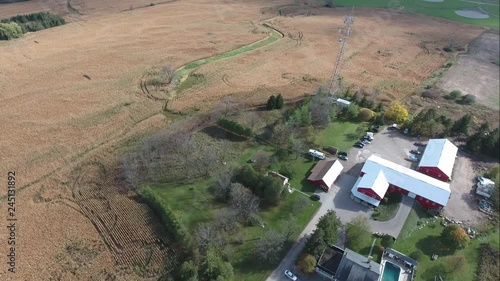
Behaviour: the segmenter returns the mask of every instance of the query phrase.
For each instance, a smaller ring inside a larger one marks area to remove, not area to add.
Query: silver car
[[[293,273],[288,270],[285,270],[284,274],[290,279],[294,281],[298,280],[297,279],[297,278]]]

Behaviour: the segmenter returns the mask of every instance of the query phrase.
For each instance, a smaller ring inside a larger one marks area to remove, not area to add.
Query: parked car
[[[337,153],[340,157],[340,155],[346,156],[349,154],[346,152],[341,151]]]
[[[420,155],[422,153],[420,151],[416,150],[410,150],[410,153],[417,155]]]
[[[419,161],[418,157],[417,157],[413,155],[411,155],[410,157],[409,155],[409,160],[414,162],[418,162]]]
[[[321,200],[320,199],[320,196],[317,194],[312,194],[310,197],[310,199],[317,201]]]
[[[338,158],[342,160],[348,160],[348,157],[344,155],[339,155]]]
[[[364,144],[364,145],[369,144],[371,144],[371,141],[367,139],[365,139],[360,142]]]
[[[377,133],[379,132],[379,129],[375,127],[372,127],[371,130],[372,132]]]
[[[356,143],[355,142],[354,147],[360,148],[363,148],[365,146],[361,143]]]
[[[485,186],[490,185],[494,185],[495,183],[490,179],[483,177],[479,176],[478,178],[477,176],[478,183],[480,183],[480,185]]]
[[[293,273],[288,270],[285,270],[284,274],[290,279],[294,281],[298,280],[297,279],[297,278]]]

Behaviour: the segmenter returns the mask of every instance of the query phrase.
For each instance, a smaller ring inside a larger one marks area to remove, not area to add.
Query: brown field
[[[252,105],[263,103],[270,93],[282,92],[287,99],[315,91],[318,85],[328,80],[338,48],[338,29],[345,11],[310,7],[311,16],[300,16],[303,12],[301,7],[285,10],[295,12],[297,16],[275,17],[277,10],[269,7],[292,3],[294,1],[267,1],[183,0],[156,6],[120,12],[150,1],[97,1],[75,1],[71,3],[84,15],[67,14],[74,23],[26,35],[22,39],[0,43],[0,174],[15,170],[17,175],[17,216],[20,227],[17,236],[18,272],[13,279],[4,266],[0,267],[0,280],[126,280],[144,280],[145,276],[136,274],[132,268],[152,255],[150,275],[159,270],[159,264],[174,256],[160,249],[167,239],[154,216],[115,180],[119,173],[115,168],[124,141],[167,126],[166,118],[161,114],[162,102],[149,99],[140,91],[139,82],[146,70],[168,63],[178,67],[196,59],[222,53],[264,38],[264,34],[252,32],[258,22],[267,19],[284,34],[303,32],[305,37],[299,46],[287,37],[264,48],[201,67],[197,72],[205,75],[207,82],[185,90],[168,107],[173,110],[206,109],[217,106],[223,97],[230,96],[235,100]],[[451,32],[458,30],[456,41],[464,44],[480,34],[483,29],[422,17],[359,9],[347,47],[346,60],[342,73],[346,84],[362,88],[382,99],[403,98],[447,59],[440,49]],[[38,4],[52,1],[35,1],[4,5],[0,12],[0,17],[44,9]],[[6,256],[2,254],[0,263],[4,265]],[[6,245],[1,234],[0,244]],[[65,7],[67,2],[57,0]]]
[[[216,101],[229,93],[235,93],[238,98],[251,104],[261,103],[272,93],[280,92],[290,98],[313,92],[320,84],[328,84],[340,44],[338,30],[348,9],[334,9],[321,8],[311,10],[311,16],[299,16],[279,17],[271,20],[272,25],[285,34],[296,35],[300,30],[304,35],[301,45],[297,46],[296,41],[287,37],[272,45],[232,59],[216,62],[202,67],[197,71],[207,77],[208,82],[183,92],[183,96],[170,104],[170,108],[180,110],[192,107],[208,107],[207,100]],[[442,65],[448,58],[442,48],[446,43],[450,34],[457,30],[456,43],[464,45],[482,32],[482,28],[443,21],[423,16],[406,15],[385,10],[372,10],[358,8],[356,12],[356,20],[353,26],[353,33],[349,39],[344,57],[345,61],[341,74],[345,85],[357,90],[363,90],[373,98],[386,101],[403,98],[413,93],[423,80]]]

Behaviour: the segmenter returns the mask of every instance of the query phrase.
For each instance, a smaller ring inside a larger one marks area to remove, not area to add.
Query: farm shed
[[[386,193],[399,193],[413,198],[426,209],[440,209],[446,205],[451,195],[451,192],[449,184],[436,179],[413,170],[384,159],[378,156],[373,155],[368,158],[361,171],[360,176],[354,185],[351,191],[351,198],[357,201],[362,201],[373,206],[378,206],[382,198],[384,198]]]
[[[335,160],[320,160],[316,165],[311,171],[311,173],[307,180],[318,186],[327,192],[333,184],[343,169],[342,165],[339,161]]]
[[[430,139],[423,154],[419,164],[418,170],[423,173],[443,181],[450,181],[457,153],[458,149],[453,143],[446,139]]]
[[[274,177],[280,179],[283,183],[283,184],[282,188],[286,188],[289,189],[290,187],[289,180],[286,176],[282,175],[277,172],[273,171],[271,171],[266,174],[269,176]]]

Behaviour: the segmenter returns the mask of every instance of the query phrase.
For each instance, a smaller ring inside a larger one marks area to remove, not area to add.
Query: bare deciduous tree
[[[288,127],[283,123],[278,123],[273,127],[272,140],[275,143],[281,145],[287,143],[288,140],[290,135],[290,131]]]
[[[206,145],[198,152],[200,152],[197,158],[196,162],[200,168],[202,173],[205,178],[209,178],[210,176],[210,172],[215,168],[215,164],[220,161],[218,161],[218,157],[217,150],[214,145],[213,147],[212,145],[207,146]]]
[[[294,233],[299,230],[297,219],[296,220],[295,216],[289,215],[289,216],[285,218],[280,222],[282,229],[282,233],[284,237],[285,241],[291,240]]]
[[[207,223],[204,223],[198,227],[194,234],[195,242],[196,240],[198,248],[203,254],[207,250],[210,245],[217,247],[223,246],[225,243],[223,236],[220,233],[214,226]]]
[[[172,65],[168,64],[162,68],[162,72],[165,76],[165,80],[166,84],[170,84],[173,80],[175,72],[175,68]]]
[[[232,176],[232,171],[228,170],[223,170],[217,177],[213,186],[213,193],[215,198],[222,201],[226,201],[229,200],[230,196],[230,192]]]
[[[257,151],[254,157],[255,159],[255,167],[259,170],[263,170],[267,168],[269,166],[270,162],[270,157],[263,151]]]
[[[252,193],[251,190],[238,183],[231,184],[230,199],[230,204],[231,208],[237,212],[240,219],[245,223],[249,221],[254,214],[258,213],[259,209],[259,198]]]
[[[293,215],[295,215],[301,212],[309,203],[309,199],[305,198],[307,197],[300,196],[296,201],[294,205],[293,206],[291,211]]]
[[[238,215],[237,211],[232,209],[226,208],[223,209],[218,211],[214,214],[215,220],[215,226],[218,230],[223,231],[228,233],[232,233],[236,230],[238,229],[238,223],[237,221]]]
[[[285,239],[283,235],[273,230],[270,230],[265,233],[264,237],[257,242],[255,249],[257,257],[258,257],[264,261],[273,263],[279,260],[281,253],[283,250]]]
[[[310,109],[312,121],[312,125],[323,127],[327,126],[331,121],[330,117],[330,113],[332,105],[331,100],[324,94],[320,90],[312,99],[310,105]]]

